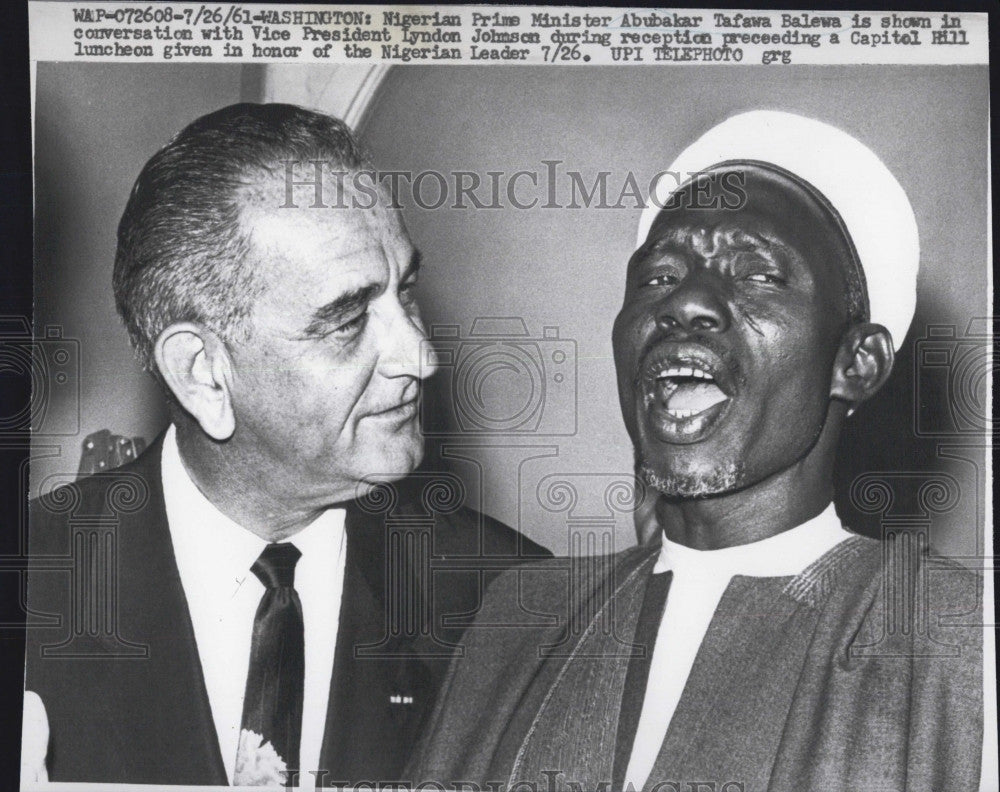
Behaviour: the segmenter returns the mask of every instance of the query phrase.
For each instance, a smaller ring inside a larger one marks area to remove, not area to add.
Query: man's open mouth
[[[672,366],[661,371],[656,378],[655,393],[659,405],[671,419],[681,420],[693,417],[728,399],[727,395],[717,386],[714,376],[696,365],[689,366]]]
[[[674,349],[652,356],[644,369],[643,377],[647,415],[654,433],[662,441],[688,443],[695,442],[705,437],[729,407],[732,390],[731,378],[719,358],[700,347],[687,349]]]

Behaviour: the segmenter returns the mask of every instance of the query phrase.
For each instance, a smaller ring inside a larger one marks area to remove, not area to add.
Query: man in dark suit
[[[440,686],[445,665],[494,570],[546,552],[505,526],[463,507],[461,485],[453,476],[413,473],[424,453],[417,418],[422,379],[434,370],[420,355],[425,335],[414,296],[419,260],[391,198],[367,174],[371,168],[348,129],[335,119],[291,106],[241,104],[198,118],[149,160],[137,180],[119,226],[114,278],[115,300],[142,365],[164,386],[173,423],[134,463],[61,488],[31,505],[26,682],[26,741],[43,739],[47,760],[34,777],[89,782],[304,785],[390,781],[399,775]]]

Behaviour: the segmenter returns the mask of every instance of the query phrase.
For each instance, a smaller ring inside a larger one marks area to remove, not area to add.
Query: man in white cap
[[[590,581],[581,591],[546,566],[498,579],[452,673],[411,777],[523,789],[770,790],[959,790],[978,786],[982,747],[982,632],[980,583],[976,575],[914,551],[906,541],[878,542],[844,529],[832,505],[834,457],[842,427],[852,411],[884,385],[913,315],[919,248],[915,217],[903,190],[881,161],[857,140],[826,124],[785,113],[751,112],[729,118],[683,152],[663,179],[643,216],[613,337],[620,401],[642,479],[654,492],[661,547],[637,547],[616,556],[610,576]]]

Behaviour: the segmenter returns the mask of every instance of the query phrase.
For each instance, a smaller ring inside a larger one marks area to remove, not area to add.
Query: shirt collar
[[[216,593],[221,596],[231,596],[250,572],[250,568],[267,544],[265,540],[243,527],[221,512],[198,488],[188,473],[180,456],[176,438],[176,428],[172,425],[168,430],[164,439],[162,457],[162,471],[164,496],[172,540],[179,564],[193,572],[204,585],[219,589]]]
[[[220,511],[198,488],[185,468],[178,449],[175,426],[171,425],[164,438],[162,456],[162,473],[164,496],[172,540],[178,560],[219,597],[229,597],[248,579],[257,582],[250,570],[268,542],[239,524]],[[344,521],[344,509],[328,509],[307,526],[287,540],[301,551],[303,558],[331,559],[339,549]]]
[[[796,527],[759,541],[713,550],[698,550],[673,542],[663,535],[660,553],[654,568],[654,574],[670,570],[730,577],[737,574],[758,577],[786,576],[798,574],[834,546],[851,535],[842,525],[831,502],[821,513]]]

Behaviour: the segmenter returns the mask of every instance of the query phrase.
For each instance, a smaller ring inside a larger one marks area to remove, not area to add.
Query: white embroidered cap
[[[704,134],[678,156],[659,180],[640,218],[636,246],[642,246],[657,215],[670,196],[698,173],[726,161],[747,160],[772,164],[797,176],[819,191],[838,213],[853,242],[867,282],[871,321],[885,326],[891,334],[896,351],[900,348],[914,316],[919,255],[919,235],[914,212],[902,187],[881,160],[870,149],[850,135],[825,123],[782,111],[752,111],[732,116]]]

